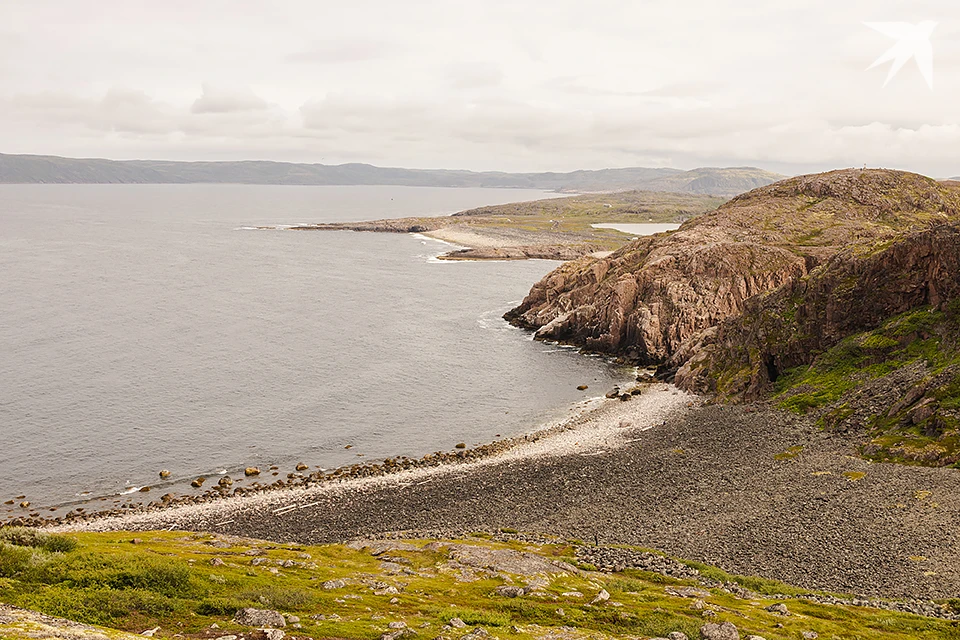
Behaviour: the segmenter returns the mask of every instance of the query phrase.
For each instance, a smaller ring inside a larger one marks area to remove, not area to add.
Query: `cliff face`
[[[947,224],[868,247],[859,246],[844,250],[806,276],[746,302],[743,312],[705,333],[696,350],[674,357],[681,364],[675,382],[684,389],[714,394],[725,400],[754,400],[772,395],[781,407],[812,415],[826,429],[857,434],[863,455],[880,460],[940,466],[960,464],[960,224]]]
[[[784,371],[808,364],[849,336],[879,327],[895,316],[927,306],[932,312],[945,310],[949,303],[960,296],[960,225],[946,224],[923,231],[909,234],[893,242],[881,242],[873,247],[857,246],[842,251],[804,278],[796,279],[774,291],[747,301],[741,314],[723,321],[711,336],[707,336],[696,353],[680,367],[676,377],[677,384],[686,389],[716,393],[733,398],[755,399],[762,396]],[[909,342],[917,337],[908,332],[903,337]]]
[[[848,246],[867,244],[958,218],[960,199],[955,188],[915,174],[884,170],[845,170],[789,179],[739,196],[711,213],[687,222],[676,232],[639,239],[604,259],[585,258],[563,265],[536,284],[521,305],[504,316],[514,324],[537,330],[537,337],[576,344],[593,351],[625,355],[647,364],[679,363],[724,320],[742,313],[747,300],[798,279]]]

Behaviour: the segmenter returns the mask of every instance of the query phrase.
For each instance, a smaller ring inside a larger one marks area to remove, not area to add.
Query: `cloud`
[[[195,114],[221,114],[248,111],[262,111],[268,108],[267,102],[248,89],[233,91],[212,86],[205,82],[202,87],[202,94],[192,105],[190,111]]]
[[[503,72],[499,65],[487,62],[471,62],[450,66],[446,72],[447,79],[451,87],[458,90],[483,89],[500,86],[505,78]]]
[[[168,104],[152,99],[145,92],[123,88],[111,88],[100,100],[88,99],[60,92],[46,92],[17,96],[11,102],[17,114],[22,118],[53,124],[69,125],[74,124],[101,131],[114,131],[141,134],[169,133],[177,130],[176,121],[179,115],[177,110]]]
[[[396,43],[387,40],[359,38],[355,39],[332,40],[316,43],[306,50],[290,53],[284,57],[287,62],[306,64],[337,64],[375,61],[401,52],[405,49]]]
[[[372,0],[334,4],[303,0],[276,0],[276,11],[242,0],[245,11],[223,12],[216,3],[194,3],[191,30],[184,30],[177,6],[101,0],[98,20],[82,20],[89,12],[66,0],[2,4],[0,21],[0,151],[146,156],[153,153],[186,159],[217,157],[379,162],[395,165],[521,170],[561,170],[619,165],[670,164],[684,168],[708,164],[761,164],[786,170],[869,164],[908,167],[939,175],[960,173],[956,156],[960,75],[960,42],[955,5],[942,0],[899,6],[866,1],[787,0],[777,3],[749,0],[750,12],[733,12],[721,3],[692,0],[682,5],[659,0],[637,3],[597,0],[588,12],[574,0],[556,0],[547,12],[534,0],[497,0],[460,6],[429,0],[400,3]],[[884,90],[882,69],[865,70],[890,42],[861,24],[865,21],[918,21],[928,19],[942,22],[934,36],[936,88],[932,93],[911,63]]]

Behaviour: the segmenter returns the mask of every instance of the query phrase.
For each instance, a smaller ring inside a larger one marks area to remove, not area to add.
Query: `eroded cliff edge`
[[[959,218],[960,192],[952,185],[914,174],[887,170],[844,170],[793,178],[740,195],[712,212],[689,221],[674,232],[638,239],[605,258],[584,258],[566,263],[537,283],[520,306],[505,314],[512,323],[537,331],[537,337],[580,345],[592,351],[628,356],[646,364],[664,364],[702,332],[741,312],[746,300],[803,276],[849,245],[870,243]]]
[[[790,179],[746,193],[675,231],[635,241],[603,259],[586,258],[566,263],[539,282],[519,307],[505,315],[514,324],[535,330],[538,338],[563,342],[657,367],[684,388],[714,394],[727,401],[753,400],[775,396],[786,408],[814,413],[826,427],[867,432],[870,439],[863,452],[879,457],[934,464],[953,464],[960,461],[960,376],[960,329],[957,322],[960,293],[960,195],[958,184],[893,170],[842,170]]]

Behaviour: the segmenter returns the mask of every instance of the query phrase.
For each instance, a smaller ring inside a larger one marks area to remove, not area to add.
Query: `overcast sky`
[[[635,0],[629,1],[421,0],[163,0],[0,0],[0,152],[181,160],[258,159],[485,170],[534,171],[633,166],[753,165],[789,173],[862,165],[906,168],[940,177],[960,175],[960,4],[955,0]],[[884,87],[889,64],[867,70],[895,41],[862,23],[938,21],[933,37],[935,85],[931,91],[912,60]]]

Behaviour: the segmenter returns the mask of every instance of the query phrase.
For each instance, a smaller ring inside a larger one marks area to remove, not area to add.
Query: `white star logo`
[[[920,71],[930,88],[933,89],[933,52],[930,40],[932,34],[938,23],[931,21],[923,21],[917,24],[902,22],[864,23],[864,24],[881,33],[897,40],[895,44],[875,61],[868,70],[889,61],[893,61],[884,84],[885,87],[909,59],[914,58]]]

